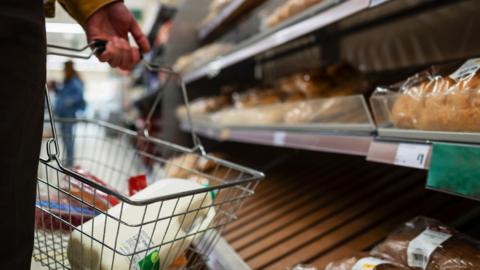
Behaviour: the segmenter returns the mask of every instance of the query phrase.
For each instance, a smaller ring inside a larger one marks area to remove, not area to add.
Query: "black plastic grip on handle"
[[[106,49],[107,41],[105,40],[94,40],[93,44],[92,45],[95,50],[96,54],[99,55],[103,53]]]

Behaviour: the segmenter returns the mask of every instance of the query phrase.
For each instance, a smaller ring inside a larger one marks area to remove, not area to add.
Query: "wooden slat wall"
[[[471,212],[480,210],[480,203],[424,189],[426,172],[417,170],[367,162],[357,157],[318,154],[301,157],[295,156],[267,172],[267,179],[260,184],[254,197],[247,202],[239,212],[239,220],[228,226],[224,232],[224,238],[229,242],[252,269],[285,269],[300,263],[316,265],[320,270],[331,261],[350,255],[355,252],[368,250],[380,241],[398,225],[417,215],[425,215],[450,223]]]

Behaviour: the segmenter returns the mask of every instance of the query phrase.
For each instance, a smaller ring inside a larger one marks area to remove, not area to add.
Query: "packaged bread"
[[[345,96],[365,93],[369,88],[369,84],[367,78],[353,66],[343,62],[332,64],[321,68],[317,68],[292,74],[278,80],[277,84],[277,88],[287,95],[286,100],[291,100],[295,101],[309,99],[325,97]]]
[[[209,113],[211,112],[215,112],[232,105],[232,98],[231,94],[221,94],[217,96],[215,96],[195,99],[195,100],[189,103],[190,108],[190,112],[192,116],[196,116]],[[187,115],[187,110],[185,105],[182,105],[177,108],[176,112],[177,118],[182,119],[186,119]]]
[[[377,88],[372,96],[371,101],[377,122],[381,125],[387,121],[391,122],[396,128],[438,131],[461,131],[476,132],[480,131],[480,59],[472,59],[463,63],[463,65],[456,64],[434,67],[414,75],[403,82],[385,88],[381,87]]]
[[[278,25],[289,18],[294,16],[311,7],[323,1],[324,0],[288,0],[278,7],[264,20],[263,24],[269,28],[274,27]]]
[[[234,46],[230,43],[213,43],[208,45],[207,45],[196,50],[190,53],[184,55],[179,58],[174,65],[173,68],[176,72],[183,73],[190,70],[197,68],[207,63],[217,57],[231,50]]]
[[[235,93],[232,95],[235,108],[249,108],[259,106],[272,104],[279,103],[283,100],[283,94],[279,91],[275,89],[269,88],[254,88],[241,93]]]
[[[207,15],[202,21],[200,24],[200,28],[204,27],[209,23],[223,11],[232,1],[233,0],[212,0],[209,6],[208,14]]]
[[[336,261],[329,263],[325,268],[325,270],[406,270],[411,269],[400,264],[373,256],[367,253],[361,253]]]
[[[192,179],[192,175],[196,175],[196,172],[208,172],[215,169],[219,165],[214,159],[208,158],[198,154],[192,153],[187,153],[172,158],[167,161],[164,167],[165,173],[167,177],[178,178]],[[208,155],[218,158],[222,158],[225,156],[221,153],[214,152],[212,153],[208,153]]]
[[[228,126],[251,125],[265,125],[282,123],[284,118],[285,112],[288,111],[289,105],[287,104],[275,104],[277,105],[262,106],[254,108],[242,109],[235,109],[225,110],[215,113],[211,116],[211,120],[217,124],[222,125]]]
[[[381,243],[372,250],[372,254],[400,264],[406,265],[414,269],[441,270],[467,270],[480,269],[480,247],[479,242],[475,241],[460,233],[454,229],[438,221],[423,217],[416,217],[397,228],[385,241]]]

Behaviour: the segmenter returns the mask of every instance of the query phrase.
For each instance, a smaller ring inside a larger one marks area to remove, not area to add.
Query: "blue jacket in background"
[[[82,81],[76,77],[72,78],[64,81],[63,86],[57,90],[55,97],[55,113],[58,117],[67,118],[75,118],[77,111],[85,110],[85,102],[83,93],[84,91],[84,87]]]

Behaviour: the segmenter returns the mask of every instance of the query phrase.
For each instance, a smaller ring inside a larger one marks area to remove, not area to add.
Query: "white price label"
[[[461,80],[465,78],[468,78],[476,73],[480,68],[480,58],[476,58],[474,59],[470,59],[467,61],[460,67],[454,72],[449,76],[454,80],[457,81]]]
[[[394,162],[395,165],[398,165],[423,169],[427,160],[430,147],[429,145],[412,144],[404,143],[400,143],[397,150]]]
[[[408,266],[413,267],[419,267],[425,269],[429,262],[431,254],[440,246],[447,240],[452,236],[447,233],[435,231],[428,228],[425,230],[409,243],[407,250],[407,260]]]
[[[274,132],[273,137],[273,144],[278,146],[282,146],[285,145],[286,135],[286,133],[282,131],[276,131],[278,132]]]

